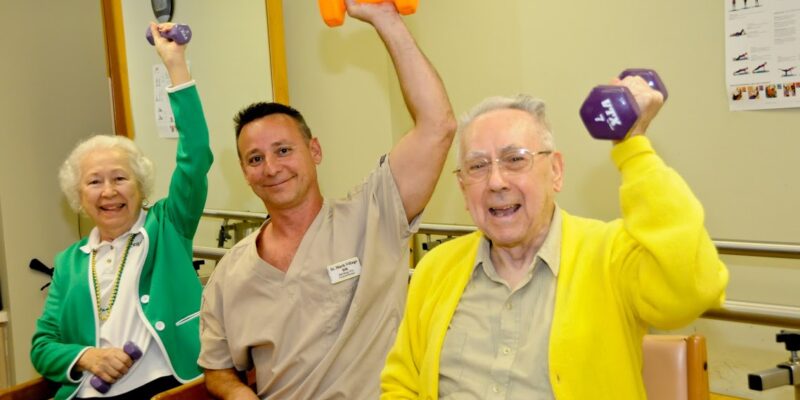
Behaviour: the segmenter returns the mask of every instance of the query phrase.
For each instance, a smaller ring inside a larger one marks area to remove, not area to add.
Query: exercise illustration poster
[[[170,79],[165,66],[161,64],[155,64],[153,68],[155,119],[158,133],[160,138],[178,138],[178,135],[173,114],[166,89],[170,84]]]
[[[800,91],[800,0],[726,0],[726,80],[731,111],[800,107],[800,97],[797,92]]]

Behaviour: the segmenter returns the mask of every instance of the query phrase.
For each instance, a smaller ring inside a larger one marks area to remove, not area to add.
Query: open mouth
[[[106,205],[98,207],[102,212],[117,212],[121,210],[126,207],[126,204],[122,204]]]
[[[490,214],[495,217],[504,217],[509,216],[515,213],[521,208],[521,204],[515,204],[502,207],[490,207],[489,210]]]

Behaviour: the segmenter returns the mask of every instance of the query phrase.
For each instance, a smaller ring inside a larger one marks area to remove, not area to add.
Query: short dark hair
[[[288,116],[295,120],[306,141],[312,139],[312,133],[301,113],[297,110],[287,105],[274,102],[258,102],[250,105],[238,112],[234,119],[237,141],[244,126],[251,122],[264,117],[275,114],[283,114]]]

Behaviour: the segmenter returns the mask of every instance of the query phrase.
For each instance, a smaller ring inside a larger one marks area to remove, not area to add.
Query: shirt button
[[[496,384],[491,386],[493,387],[491,388],[492,392],[497,393],[501,392],[500,391],[500,389]]]
[[[507,310],[511,310],[512,308],[512,303],[510,302],[506,302],[505,307]]]
[[[510,354],[511,353],[511,349],[508,347],[504,347],[502,350],[503,354],[506,355]]]
[[[111,258],[107,258],[106,261],[107,264],[110,264],[112,262]]]
[[[163,321],[157,321],[155,324],[155,329],[159,331],[163,331],[165,329],[165,325]]]
[[[148,304],[150,299],[149,295],[146,294],[141,296],[140,300],[142,304]]]

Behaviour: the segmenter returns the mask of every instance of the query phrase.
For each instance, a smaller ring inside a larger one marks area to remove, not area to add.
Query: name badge
[[[328,273],[332,284],[336,284],[345,280],[360,276],[362,267],[357,257],[354,257],[338,263],[330,265],[327,268]]]

